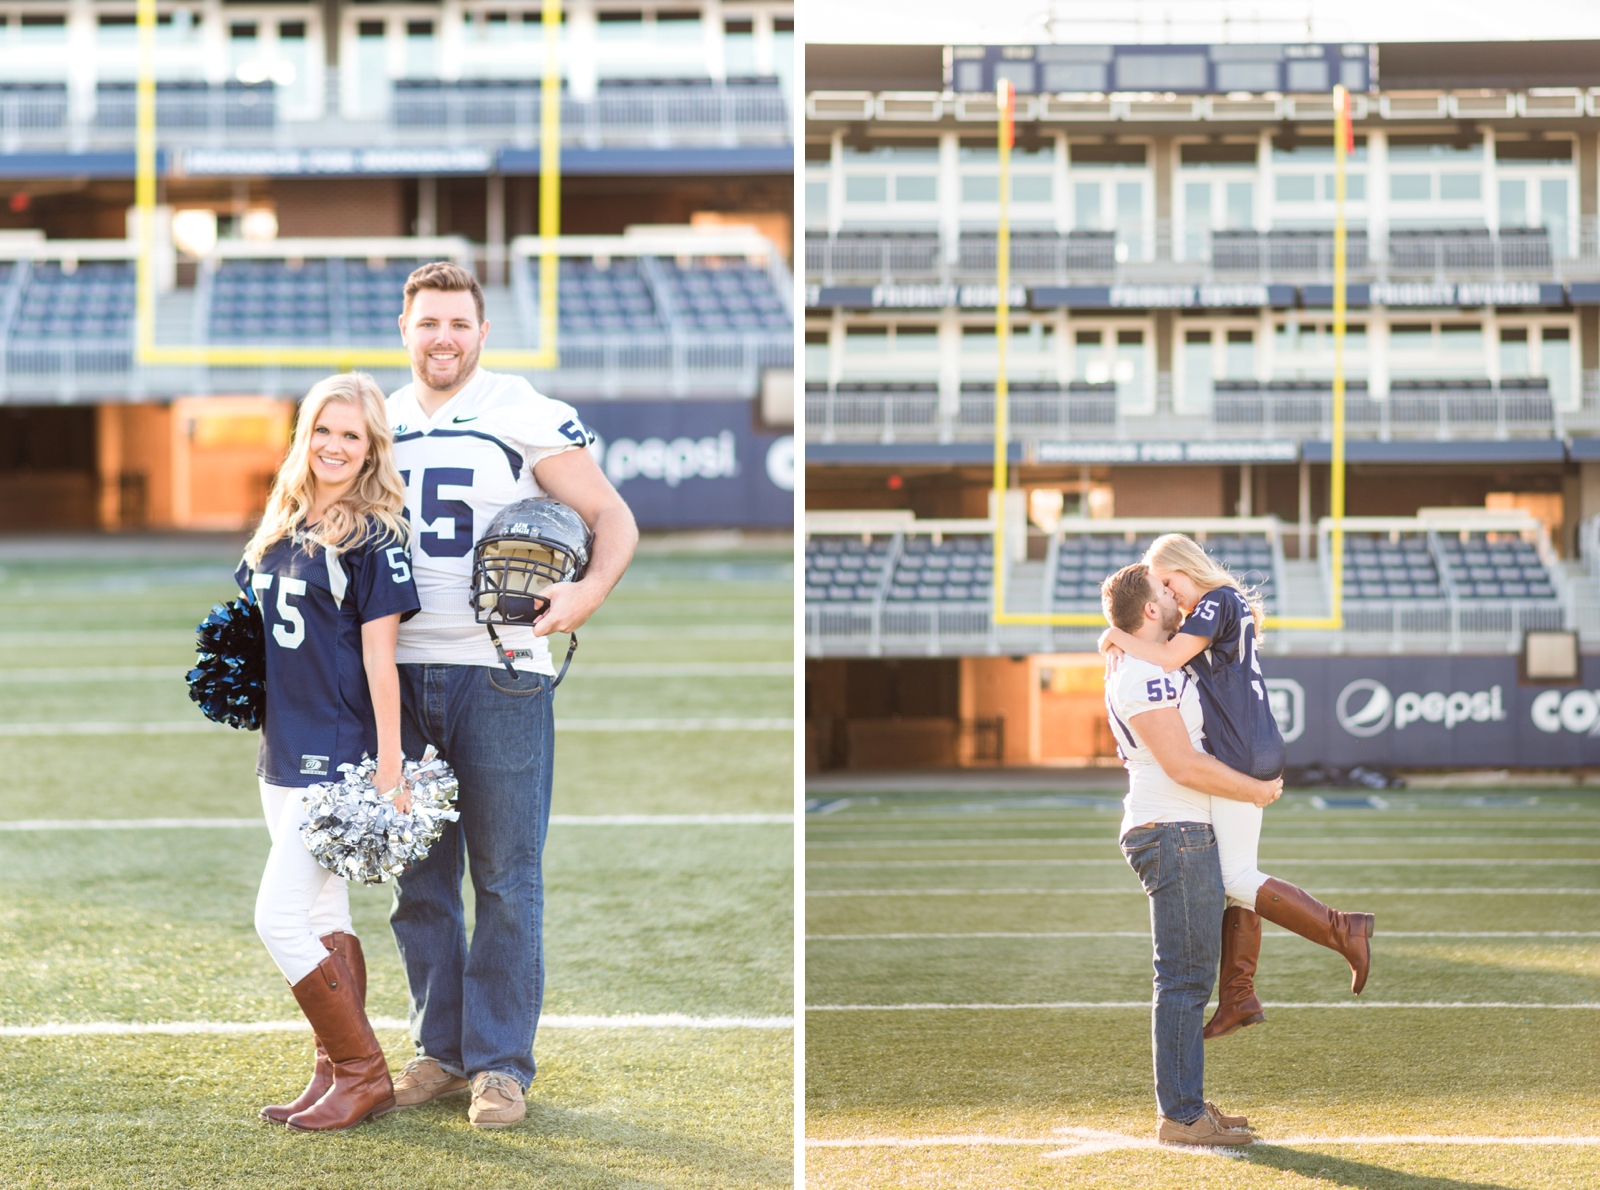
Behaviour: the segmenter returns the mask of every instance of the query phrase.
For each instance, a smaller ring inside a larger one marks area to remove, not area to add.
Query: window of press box
[[[1180,146],[1180,163],[1184,167],[1237,168],[1256,167],[1258,159],[1258,146],[1254,143],[1202,143],[1198,144],[1184,144]]]
[[[1069,143],[1069,159],[1072,166],[1103,167],[1143,167],[1146,163],[1146,145],[1137,143],[1114,143],[1092,144]]]
[[[278,23],[278,36],[280,40],[304,40],[307,35],[307,24],[303,21],[283,21]]]
[[[358,23],[357,33],[360,38],[382,38],[385,34],[385,22],[378,20],[363,20]]]
[[[886,353],[889,349],[889,328],[885,326],[852,326],[845,329],[845,349],[846,353],[875,354]]]
[[[1331,136],[1302,136],[1298,134],[1292,137],[1279,136],[1274,138],[1272,144],[1272,158],[1274,162],[1294,165],[1309,164],[1333,163],[1335,159],[1334,144]],[[1354,149],[1347,154],[1347,162],[1365,162],[1367,158],[1367,137],[1358,134],[1355,138]]]
[[[938,143],[928,138],[875,138],[870,141],[853,143],[847,138],[843,143],[843,155],[847,162],[881,162],[885,163],[928,162],[936,163],[938,159]]]
[[[993,137],[961,137],[958,158],[962,162],[998,163],[998,139]],[[1010,158],[1013,165],[1024,165],[1036,163],[1048,163],[1054,160],[1054,143],[1044,143],[1028,148],[1019,142],[1012,147]]]
[[[807,140],[804,144],[805,158],[806,162],[826,162],[831,160],[832,150],[831,141]]]
[[[1569,165],[1573,159],[1573,144],[1572,140],[1539,138],[1526,140],[1496,140],[1495,153],[1497,162],[1509,162],[1517,164],[1544,164]]]
[[[1459,135],[1391,134],[1388,140],[1388,155],[1391,162],[1429,162],[1443,164],[1461,161],[1475,161],[1483,158],[1483,145],[1481,137],[1475,133]]]
[[[258,28],[254,22],[231,23],[229,29],[230,38],[236,40],[249,40],[257,38]]]

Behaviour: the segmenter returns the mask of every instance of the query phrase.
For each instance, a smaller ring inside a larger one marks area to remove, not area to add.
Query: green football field
[[[547,993],[526,1123],[481,1133],[467,1125],[465,1096],[388,1116],[346,1133],[305,1136],[257,1120],[256,1108],[297,1094],[309,1072],[310,1034],[281,1027],[299,1018],[292,996],[252,930],[254,896],[268,844],[254,774],[255,735],[203,727],[181,676],[193,655],[193,626],[214,599],[229,597],[234,551],[182,541],[122,542],[74,547],[0,542],[0,1099],[0,1187],[775,1187],[793,1182],[792,590],[790,558],[778,552],[644,553],[590,626],[558,699],[554,818],[545,855]],[[370,965],[369,1009],[394,1070],[409,1057],[404,976],[387,925],[390,889],[352,887],[353,913]]]
[[[1116,846],[1118,793],[833,797],[806,815],[806,1185],[823,1190],[862,1187],[1362,1187],[1371,1190],[1478,1190],[1600,1187],[1600,795],[1585,789],[1384,792],[1378,806],[1353,793],[1291,793],[1267,812],[1260,866],[1342,908],[1376,912],[1373,973],[1361,998],[1350,997],[1348,968],[1336,954],[1267,925],[1257,983],[1269,1020],[1206,1046],[1206,1092],[1225,1111],[1247,1114],[1262,1143],[1237,1155],[1156,1147],[1150,1048],[1151,957],[1147,900]]]

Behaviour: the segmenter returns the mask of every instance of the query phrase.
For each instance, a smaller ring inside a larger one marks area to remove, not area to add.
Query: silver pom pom
[[[301,835],[308,849],[321,866],[345,878],[367,884],[385,883],[425,856],[443,831],[445,822],[459,820],[459,812],[452,808],[459,787],[453,772],[430,744],[419,761],[403,760],[403,785],[412,795],[411,813],[402,813],[373,784],[377,762],[364,754],[359,765],[340,765],[341,781],[314,784],[305,791],[308,818]]]

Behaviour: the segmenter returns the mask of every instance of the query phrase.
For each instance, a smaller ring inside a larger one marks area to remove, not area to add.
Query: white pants
[[[1213,830],[1217,841],[1219,862],[1228,905],[1246,908],[1254,912],[1257,892],[1268,876],[1257,868],[1259,838],[1262,824],[1263,810],[1252,803],[1212,796],[1211,803]]]
[[[293,986],[316,968],[329,954],[319,938],[333,932],[353,933],[346,880],[321,867],[304,845],[300,832],[307,818],[303,789],[276,786],[261,780],[260,787],[263,809],[272,843],[255,906],[255,926],[258,934],[289,984]]]

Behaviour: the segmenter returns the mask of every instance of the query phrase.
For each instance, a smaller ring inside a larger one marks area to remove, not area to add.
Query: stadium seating
[[[1097,610],[1100,605],[1100,582],[1120,568],[1140,560],[1159,534],[1147,532],[1062,533],[1051,593],[1057,606],[1086,604]],[[1220,562],[1245,585],[1261,593],[1269,613],[1276,611],[1278,588],[1276,564],[1271,540],[1265,532],[1197,534],[1208,554]]]
[[[335,300],[330,283],[330,260],[324,258],[293,262],[286,260],[223,260],[211,281],[209,331],[211,341],[221,343],[275,342],[284,341],[327,343],[334,335],[332,307]]]
[[[605,259],[564,257],[561,263],[559,308],[563,332],[614,334],[619,331],[651,331],[689,333],[789,333],[793,320],[772,275],[741,257],[670,257],[643,253],[631,256],[615,255]],[[532,255],[520,258],[521,280],[534,300],[539,292],[539,260]]]
[[[684,266],[671,261],[662,261],[660,266],[661,288],[669,298],[675,321],[684,326],[704,330],[788,330],[792,324],[789,314],[766,272],[740,262],[729,263],[717,268]]]
[[[890,603],[925,602],[950,603],[986,602],[990,598],[993,580],[992,545],[990,536],[969,534],[938,538],[933,535],[908,535],[896,560],[887,595]]]
[[[1515,532],[1457,528],[1453,525],[1430,526],[1417,520],[1385,530],[1364,529],[1359,522],[1344,536],[1344,597],[1355,605],[1423,601],[1478,603],[1493,600],[1554,600],[1559,596],[1555,578],[1535,543]]]
[[[882,533],[850,536],[814,535],[807,539],[805,549],[805,597],[808,602],[869,603],[876,601],[883,590],[896,537]]]
[[[1464,532],[1456,535],[1437,534],[1435,540],[1443,574],[1457,597],[1464,600],[1501,599],[1555,599],[1557,595],[1552,576],[1544,564],[1534,543],[1506,534]]]
[[[5,328],[13,346],[37,345],[45,342],[66,343],[126,340],[130,333],[134,308],[135,271],[131,261],[84,261],[73,266],[61,261],[35,262],[28,271],[9,326]],[[10,279],[13,267],[7,265],[6,276]]]
[[[636,259],[620,258],[612,261],[609,267],[601,268],[591,259],[563,258],[560,267],[559,322],[563,331],[579,330],[612,331],[663,330],[666,324]],[[529,261],[537,284],[537,261]]]
[[[1407,599],[1427,600],[1445,598],[1446,591],[1425,532],[1357,533],[1346,534],[1343,584],[1345,600],[1357,601]]]

